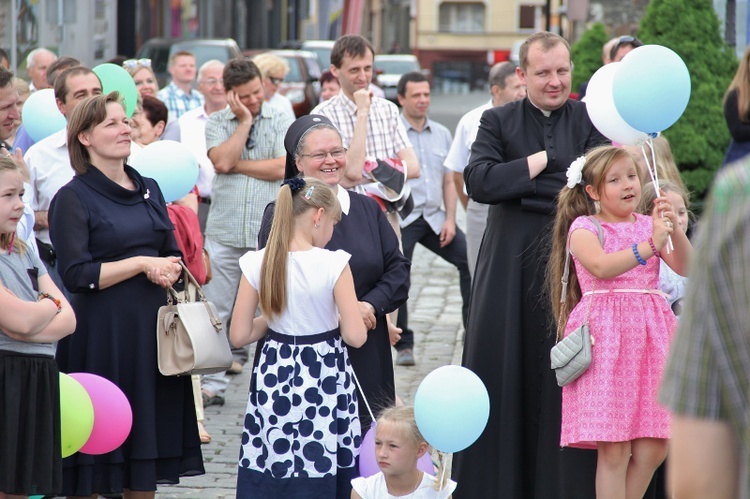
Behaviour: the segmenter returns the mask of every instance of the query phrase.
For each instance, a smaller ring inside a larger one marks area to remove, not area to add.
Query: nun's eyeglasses
[[[341,159],[345,157],[347,149],[343,148],[336,148],[329,151],[319,151],[314,153],[308,154],[300,154],[300,156],[306,156],[312,158],[312,160],[319,163],[325,161],[329,154],[335,160]]]

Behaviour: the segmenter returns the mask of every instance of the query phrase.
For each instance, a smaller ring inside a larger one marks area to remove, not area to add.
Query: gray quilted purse
[[[555,372],[558,385],[562,387],[572,382],[582,375],[590,366],[592,359],[592,350],[591,339],[588,324],[588,318],[593,297],[589,305],[584,323],[574,331],[561,340],[557,342],[550,352],[551,367]],[[569,273],[570,253],[569,248],[566,248],[566,260],[562,280],[561,304],[565,302]],[[599,241],[603,246],[603,238],[602,229],[598,221],[593,217],[589,217],[597,226]]]

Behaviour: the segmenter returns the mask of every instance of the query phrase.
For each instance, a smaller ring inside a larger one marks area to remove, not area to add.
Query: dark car
[[[232,38],[220,39],[176,39],[154,38],[145,42],[138,51],[136,59],[146,58],[151,60],[151,66],[155,73],[160,88],[164,87],[170,80],[168,69],[169,60],[172,54],[179,51],[187,51],[193,53],[196,57],[196,65],[198,70],[203,63],[215,59],[225,63],[229,60],[236,57],[242,57],[242,52],[236,42]]]
[[[249,49],[242,52],[249,58],[264,52],[269,52],[285,59],[289,65],[290,69],[284,80],[279,86],[279,92],[290,100],[293,106],[295,114],[298,117],[308,114],[319,103],[321,72],[316,54],[308,51],[298,50],[281,50]]]

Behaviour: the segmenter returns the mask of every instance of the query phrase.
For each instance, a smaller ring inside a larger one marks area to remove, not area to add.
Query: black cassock
[[[566,183],[566,171],[571,162],[591,148],[608,142],[591,123],[583,103],[570,100],[548,117],[526,99],[485,111],[464,176],[469,195],[475,201],[491,205],[475,272],[462,363],[482,379],[490,393],[490,418],[485,431],[474,444],[454,457],[454,478],[459,483],[454,498],[552,499],[557,498],[594,498],[596,451],[560,449],[561,393],[550,366],[549,352],[554,343],[555,330],[545,289],[545,271],[551,244],[550,236],[558,194]],[[548,167],[534,179],[530,179],[526,156],[547,150]]]

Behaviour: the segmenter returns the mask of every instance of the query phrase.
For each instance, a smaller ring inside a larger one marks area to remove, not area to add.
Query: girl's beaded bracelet
[[[38,295],[38,300],[47,299],[51,300],[57,307],[57,312],[58,314],[62,311],[61,302],[50,294],[46,292],[40,292]]]

